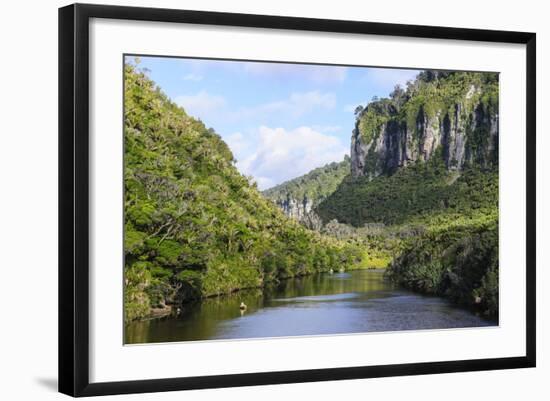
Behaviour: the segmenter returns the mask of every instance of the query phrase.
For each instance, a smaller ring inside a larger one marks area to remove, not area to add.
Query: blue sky
[[[354,110],[357,105],[366,105],[374,96],[387,97],[397,83],[403,85],[418,74],[416,70],[273,63],[208,60],[154,57],[140,57],[139,67],[149,69],[149,75],[171,99],[183,107],[189,115],[201,119],[207,126],[213,128],[228,144],[237,160],[236,167],[244,174],[253,177],[261,190],[304,174],[313,169],[334,161],[341,161],[349,151],[351,134],[354,124]]]

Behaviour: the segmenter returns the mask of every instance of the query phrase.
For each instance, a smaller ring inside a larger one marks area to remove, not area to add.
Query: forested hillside
[[[434,160],[424,163],[420,163],[398,170],[395,174],[379,176],[373,179],[366,176],[355,178],[348,175],[335,192],[314,209],[324,222],[334,219],[359,228],[366,223],[383,223],[387,225],[403,224],[414,222],[428,222],[431,216],[443,214],[466,217],[483,210],[489,212],[498,207],[498,171],[494,169],[482,169],[478,167],[471,167],[461,172],[447,170],[441,161]]]
[[[265,196],[279,204],[281,204],[288,199],[306,200],[316,205],[321,201],[334,192],[342,181],[350,173],[350,158],[346,155],[343,161],[338,163],[334,162],[315,169],[304,175],[285,182],[262,192]]]
[[[498,318],[499,294],[499,280],[498,209],[493,209],[492,213],[480,213],[475,216],[465,218],[458,215],[442,215],[435,219],[425,232],[403,242],[401,252],[392,263],[387,273],[390,278],[404,286],[423,293],[444,296],[459,304],[474,308],[489,317]]]
[[[168,99],[145,74],[129,63],[125,68],[125,168],[124,172],[125,192],[125,320],[130,321],[155,313],[169,312],[171,305],[180,305],[186,301],[261,285],[288,277],[352,266],[361,262],[363,255],[358,247],[308,230],[293,220],[288,218],[236,169],[231,151],[219,136],[201,122],[187,115],[184,110]]]
[[[346,155],[343,161],[339,162],[333,162],[322,167],[317,168],[302,176],[293,179],[263,191],[263,195],[274,202],[286,215],[298,221],[308,228],[318,230],[321,228],[322,222],[313,210],[321,202],[333,193],[338,187],[344,178],[349,175],[350,167],[350,158]]]

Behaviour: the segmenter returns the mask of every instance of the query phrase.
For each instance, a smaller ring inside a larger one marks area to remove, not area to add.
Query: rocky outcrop
[[[351,141],[351,173],[353,177],[367,176],[371,179],[382,174],[393,174],[397,169],[419,161],[427,161],[435,157],[440,158],[449,170],[462,170],[465,166],[474,165],[489,167],[498,163],[498,81],[489,85],[485,81],[469,83],[461,95],[454,94],[448,98],[442,97],[449,77],[445,77],[433,82],[417,82],[408,97],[400,103],[393,99],[384,99],[371,103],[358,115]],[[437,93],[441,100],[426,96],[432,86],[443,94]]]
[[[301,199],[296,199],[288,196],[284,199],[279,199],[275,201],[276,205],[289,217],[298,221],[308,228],[316,230],[320,229],[322,225],[321,220],[313,210],[314,202],[305,196]]]
[[[285,199],[276,201],[277,206],[289,217],[299,220],[304,219],[307,214],[310,213],[313,207],[313,203],[306,197],[300,200],[288,197]]]
[[[341,162],[333,162],[321,167],[317,168],[302,176],[300,176],[269,189],[263,191],[264,196],[274,202],[287,216],[300,222],[308,228],[316,230],[320,229],[322,225],[321,220],[314,211],[315,207],[334,192],[341,183],[344,178],[349,175],[350,169],[350,158],[346,155]]]

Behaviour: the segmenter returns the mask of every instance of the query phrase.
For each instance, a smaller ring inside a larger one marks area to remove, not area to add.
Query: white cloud
[[[197,82],[202,80],[203,78],[203,76],[198,74],[191,73],[184,75],[183,79],[187,81],[193,81]]]
[[[347,67],[318,67],[309,72],[309,79],[317,83],[337,82],[341,82],[346,79],[347,71]]]
[[[252,117],[257,118],[264,118],[269,115],[275,113],[297,118],[302,116],[318,108],[326,110],[334,109],[336,105],[336,96],[332,93],[325,93],[318,91],[310,91],[308,92],[296,92],[291,94],[288,98],[261,104],[249,107],[244,107],[235,111],[228,112],[228,117],[237,120],[248,119]]]
[[[342,131],[342,127],[340,126],[325,126],[316,125],[312,126],[313,131],[314,130],[323,133],[337,133]]]
[[[283,115],[286,117],[298,118],[317,109],[330,110],[335,108],[336,104],[336,97],[333,93],[316,91],[302,92],[297,92],[290,94],[288,98],[242,108],[232,110],[227,107],[227,103],[224,97],[210,94],[203,90],[196,94],[177,96],[174,100],[178,105],[182,106],[189,115],[200,118],[204,120],[211,116],[216,118],[234,122],[253,119],[264,119],[271,115],[276,114]]]
[[[243,134],[239,132],[234,133],[229,135],[223,138],[230,148],[234,156],[237,160],[241,160],[246,157],[246,156],[250,151],[251,144]]]
[[[336,99],[334,94],[330,93],[322,93],[318,91],[309,91],[311,92],[297,93],[292,93],[288,99],[273,102],[262,105],[259,106],[258,111],[291,113],[295,118],[312,111],[314,108],[319,108],[329,110],[334,108],[336,104]]]
[[[230,143],[231,142],[236,143],[240,143],[242,142],[244,138],[243,134],[239,132],[236,132],[226,137],[226,142]]]
[[[266,76],[271,78],[284,79],[295,78],[308,80],[317,83],[338,83],[344,81],[347,75],[347,67],[299,64],[270,63],[264,62],[249,62],[243,64],[244,71],[254,75]]]
[[[304,126],[291,130],[261,126],[258,130],[257,135],[248,139],[255,142],[251,147],[255,150],[243,159],[238,159],[237,166],[244,175],[252,175],[262,190],[279,183],[303,175],[313,169],[334,161],[340,161],[349,152],[348,147],[343,144],[339,138],[318,132],[309,127]],[[227,140],[230,147],[236,143],[242,142],[246,138],[241,135],[233,137],[233,141]]]
[[[215,112],[226,105],[224,97],[217,95],[211,95],[205,91],[201,91],[194,95],[187,95],[177,96],[174,100],[177,104],[184,108],[189,115],[203,119],[211,113]]]
[[[258,178],[254,178],[254,179],[256,182],[259,189],[262,190],[270,188],[276,185],[277,183],[272,179],[265,177],[256,177]]]
[[[381,68],[373,68],[368,70],[367,74],[366,79],[371,82],[375,82],[379,84],[386,85],[392,87],[398,84],[402,86],[406,85],[407,81],[413,80],[420,71],[418,70],[405,70],[401,69]]]
[[[204,74],[213,69],[237,72],[244,72],[254,76],[265,77],[276,80],[287,81],[291,79],[305,80],[311,82],[319,84],[337,84],[342,82],[347,78],[348,67],[342,66],[302,64],[263,62],[240,62],[221,60],[187,59],[182,59],[181,64],[187,71],[190,70],[192,75],[202,76]]]

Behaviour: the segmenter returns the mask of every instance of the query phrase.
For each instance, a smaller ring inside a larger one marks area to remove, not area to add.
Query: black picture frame
[[[260,15],[98,5],[74,4],[59,9],[59,343],[59,391],[72,396],[87,396],[227,387],[396,376],[535,367],[536,361],[536,258],[535,254],[536,238],[535,170],[536,118],[536,33],[453,28]],[[526,149],[527,153],[526,178],[526,318],[526,356],[517,357],[387,365],[222,375],[95,383],[89,382],[89,221],[89,145],[88,118],[89,74],[89,22],[91,18],[99,18],[277,29],[444,39],[522,44],[526,45]]]

